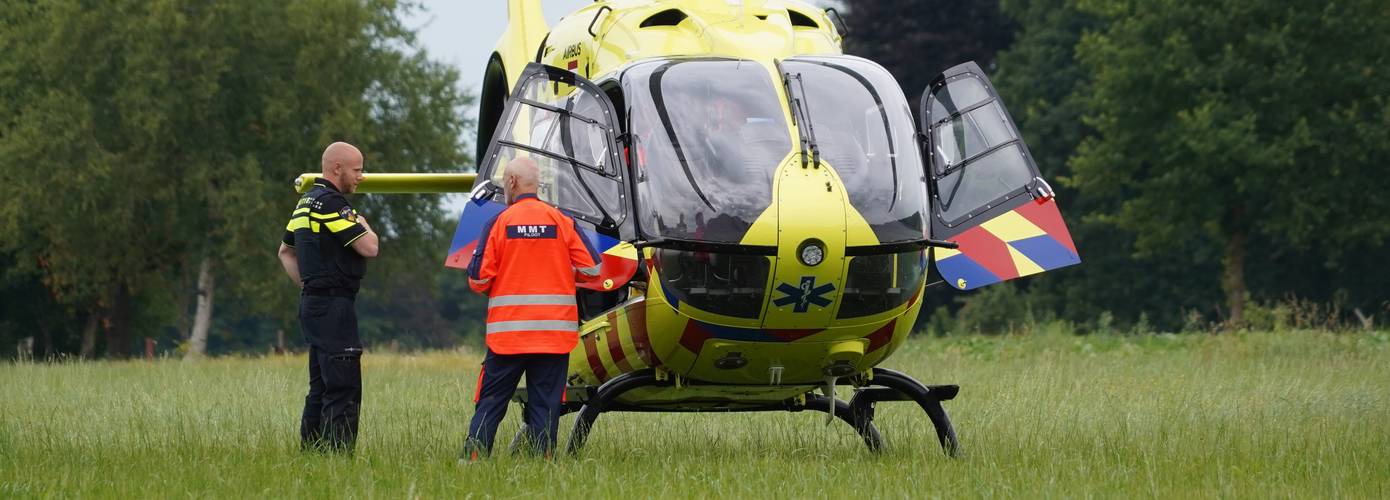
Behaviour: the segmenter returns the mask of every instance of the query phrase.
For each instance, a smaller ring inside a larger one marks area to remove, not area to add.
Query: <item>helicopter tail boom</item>
[[[502,63],[507,80],[505,88],[510,90],[516,83],[522,70],[535,56],[537,49],[548,34],[550,28],[545,20],[540,0],[508,0],[508,24],[495,49]]]
[[[363,175],[363,180],[358,186],[356,192],[382,194],[425,194],[448,193],[467,193],[472,189],[476,174],[472,173],[370,173]],[[295,190],[300,193],[304,193],[311,189],[315,179],[322,176],[318,173],[305,173],[298,176],[294,181]]]

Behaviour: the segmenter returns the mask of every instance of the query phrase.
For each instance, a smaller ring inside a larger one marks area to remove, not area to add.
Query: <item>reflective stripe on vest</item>
[[[531,305],[564,306],[576,306],[577,304],[574,295],[566,294],[528,294],[524,295],[510,295],[490,297],[488,304],[489,308],[497,307]]]
[[[505,321],[488,323],[486,327],[486,334],[491,335],[496,333],[500,333],[524,331],[554,331],[577,332],[578,328],[577,322],[564,320],[524,320],[520,321]]]

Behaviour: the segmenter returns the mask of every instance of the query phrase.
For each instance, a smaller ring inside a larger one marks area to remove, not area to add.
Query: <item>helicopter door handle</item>
[[[1030,183],[1030,189],[1035,199],[1037,199],[1041,202],[1047,201],[1055,198],[1055,192],[1049,184],[1045,180],[1040,177],[1035,177]]]
[[[614,9],[606,5],[604,5],[599,8],[594,17],[589,24],[587,30],[591,37],[597,38],[597,34],[594,30],[594,25],[603,14],[606,11],[610,12]]]
[[[487,200],[493,197],[498,190],[497,186],[490,180],[482,180],[484,181],[478,182],[470,194],[470,198],[476,205],[481,205]]]

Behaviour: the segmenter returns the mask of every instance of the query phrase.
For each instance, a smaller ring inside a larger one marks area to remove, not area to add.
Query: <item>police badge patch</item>
[[[340,210],[339,214],[342,218],[351,222],[356,222],[356,212],[350,207],[344,207]]]

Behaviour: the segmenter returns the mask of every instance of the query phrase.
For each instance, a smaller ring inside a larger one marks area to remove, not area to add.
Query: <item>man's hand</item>
[[[356,217],[356,222],[363,226],[366,232],[351,243],[351,248],[360,255],[367,258],[377,257],[379,250],[379,241],[378,236],[372,228],[364,216],[358,214]]]

